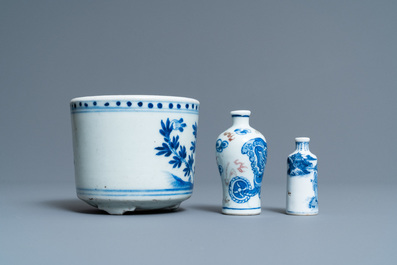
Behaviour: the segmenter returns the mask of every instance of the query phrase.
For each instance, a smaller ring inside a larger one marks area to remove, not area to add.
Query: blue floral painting
[[[183,133],[187,126],[183,119],[183,118],[171,120],[168,117],[165,123],[162,119],[161,124],[161,129],[159,130],[160,134],[164,137],[164,141],[161,146],[154,148],[158,151],[155,155],[160,156],[170,157],[169,163],[173,169],[178,169],[182,167],[184,176],[183,179],[173,174],[170,174],[174,177],[173,185],[178,187],[183,186],[191,186],[193,182],[194,170],[194,154],[196,150],[196,140],[192,141],[188,151],[185,145],[180,144],[180,138],[179,134]],[[197,135],[197,123],[192,125],[194,139],[196,139]]]

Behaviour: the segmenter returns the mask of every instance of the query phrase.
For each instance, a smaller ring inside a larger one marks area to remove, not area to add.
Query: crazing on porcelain
[[[259,214],[261,210],[260,196],[261,184],[266,163],[267,157],[267,144],[263,135],[249,126],[249,111],[232,111],[233,126],[221,134],[216,141],[216,158],[219,172],[221,176],[223,189],[223,205],[222,212],[226,214],[248,215]]]
[[[287,174],[288,178],[287,187],[287,213],[301,215],[310,215],[318,213],[318,197],[317,178],[318,174],[317,167],[317,158],[309,150],[309,138],[298,137],[296,141],[296,151],[287,157]]]

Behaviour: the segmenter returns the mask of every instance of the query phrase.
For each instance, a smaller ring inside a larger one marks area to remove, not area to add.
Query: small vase
[[[262,179],[265,168],[267,157],[267,144],[264,136],[249,125],[249,119],[251,112],[247,110],[231,111],[233,123],[231,127],[219,135],[216,142],[216,159],[221,177],[223,189],[223,202],[222,213],[234,215],[251,215],[260,214],[261,210],[261,205],[260,196]]]
[[[317,157],[309,151],[309,144],[310,138],[306,137],[295,138],[296,146],[296,150],[288,156],[287,165],[287,200],[286,213],[294,215],[314,215],[318,214],[317,170]]]

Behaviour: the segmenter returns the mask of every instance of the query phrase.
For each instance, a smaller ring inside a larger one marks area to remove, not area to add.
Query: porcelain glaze
[[[310,138],[306,137],[295,138],[296,146],[296,150],[288,156],[287,163],[287,204],[286,211],[288,214],[299,215],[314,215],[318,214],[318,205],[317,164],[317,157],[309,151],[309,144]]]
[[[191,196],[193,187],[199,102],[193,99],[179,97],[159,96],[142,96],[124,95],[122,96],[99,96],[76,98],[72,100],[70,105],[71,109],[76,185],[78,197],[93,206],[106,211],[111,214],[122,214],[127,211],[159,209],[167,208],[172,209],[178,208],[179,204]]]
[[[249,119],[251,112],[246,110],[231,111],[233,122],[233,126],[220,134],[216,141],[216,159],[222,182],[223,192],[223,202],[222,213],[236,215],[249,215],[260,214],[261,210],[261,205],[260,196],[262,179],[265,168],[267,157],[267,144],[264,136],[249,125]]]

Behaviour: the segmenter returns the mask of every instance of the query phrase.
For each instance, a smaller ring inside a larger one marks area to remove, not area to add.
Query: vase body
[[[317,164],[317,157],[309,151],[309,144],[310,138],[304,137],[295,138],[296,146],[296,150],[288,156],[287,163],[287,201],[286,210],[287,214],[298,215],[314,215],[318,214],[318,205]]]
[[[251,215],[260,214],[261,210],[261,203],[260,196],[262,180],[267,158],[267,144],[264,136],[259,132],[251,127],[249,124],[250,111],[244,110],[231,112],[233,123],[231,127],[219,135],[216,142],[216,159],[222,183],[223,191],[222,213],[236,215]]]

